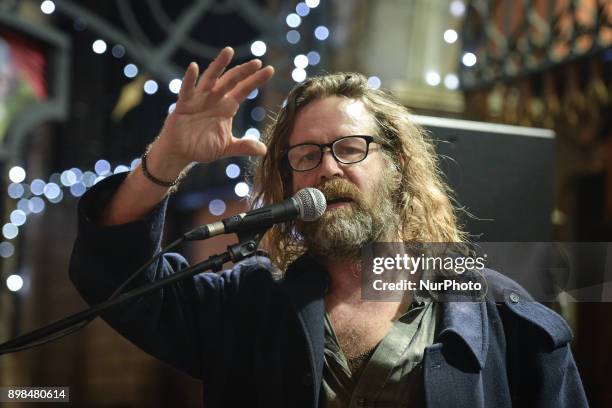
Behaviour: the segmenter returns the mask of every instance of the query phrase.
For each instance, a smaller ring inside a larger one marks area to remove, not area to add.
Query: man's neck
[[[327,296],[327,302],[332,304],[343,303],[362,303],[361,290],[361,273],[358,261],[343,261],[341,262],[326,262],[325,265],[330,277],[330,284]]]
[[[329,261],[325,262],[325,266],[328,272],[330,280],[329,289],[325,298],[326,310],[330,312],[337,307],[348,308],[358,307],[364,303],[368,303],[368,308],[372,309],[393,311],[396,319],[405,311],[412,300],[412,295],[409,291],[405,292],[401,301],[383,301],[371,302],[363,299],[361,290],[362,284],[360,262],[358,259],[353,261]]]

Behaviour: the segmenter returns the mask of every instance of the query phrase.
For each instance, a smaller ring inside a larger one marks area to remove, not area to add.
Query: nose
[[[343,177],[344,173],[343,169],[340,163],[338,163],[331,153],[331,149],[326,148],[323,153],[321,164],[319,165],[318,180],[319,183],[330,179],[334,177]]]

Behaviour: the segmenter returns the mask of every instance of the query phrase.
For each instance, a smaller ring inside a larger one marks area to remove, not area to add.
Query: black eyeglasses
[[[288,148],[285,154],[290,167],[292,170],[300,172],[311,170],[319,166],[322,161],[324,152],[324,148],[328,148],[336,161],[343,164],[353,164],[364,160],[368,155],[370,143],[374,142],[374,136],[358,135],[351,135],[342,137],[330,143],[325,144],[307,143],[299,144]]]

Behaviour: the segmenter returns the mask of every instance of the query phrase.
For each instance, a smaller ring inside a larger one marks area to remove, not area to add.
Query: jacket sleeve
[[[238,286],[240,272],[238,268],[221,274],[202,273],[152,292],[103,314],[102,318],[126,338],[148,353],[196,378],[207,378],[214,364],[210,359],[203,360],[202,356],[208,351],[207,356],[215,355],[211,351],[223,344],[222,333],[223,315]],[[105,300],[135,271],[159,250],[160,246],[167,199],[161,203],[143,219],[122,225],[99,227],[96,223],[96,218],[125,177],[125,174],[110,177],[97,184],[81,198],[78,209],[78,232],[71,257],[69,273],[72,281],[87,303],[94,304]],[[159,263],[154,262],[130,287],[135,287],[158,280],[188,266],[186,260],[178,254],[166,254]]]
[[[514,406],[525,406],[559,408],[589,407],[580,376],[573,357],[570,346],[572,335],[570,328],[562,317],[542,304],[531,299],[527,293],[523,292],[518,300],[508,298],[505,302],[511,316],[505,324],[507,337],[509,380]]]

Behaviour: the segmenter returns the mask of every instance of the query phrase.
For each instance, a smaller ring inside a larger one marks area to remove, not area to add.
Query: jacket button
[[[520,298],[519,299],[519,295],[515,293],[511,293],[509,297],[512,302],[514,303],[518,303]]]

